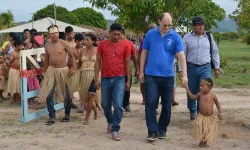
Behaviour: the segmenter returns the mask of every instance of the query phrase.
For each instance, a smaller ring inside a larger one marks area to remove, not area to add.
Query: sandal
[[[55,122],[56,121],[52,121],[50,120],[46,122],[46,126],[47,124],[49,126],[54,124]]]
[[[64,118],[60,121],[63,122],[69,122],[71,120],[69,118],[63,117]]]

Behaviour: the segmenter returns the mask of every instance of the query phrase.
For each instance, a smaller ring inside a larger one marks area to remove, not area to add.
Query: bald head
[[[170,13],[166,12],[167,13],[162,13],[159,18],[159,21],[168,20],[172,22],[172,17]]]
[[[148,27],[149,30],[156,28],[158,26],[154,23],[151,23]]]
[[[171,30],[172,24],[172,18],[170,13],[162,13],[159,18],[160,30],[162,33],[165,33],[169,32],[170,28]]]

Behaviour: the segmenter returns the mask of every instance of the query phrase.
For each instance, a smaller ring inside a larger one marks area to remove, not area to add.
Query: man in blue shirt
[[[148,135],[147,140],[151,141],[155,141],[158,135],[159,140],[166,138],[166,134],[167,128],[170,122],[171,115],[171,111],[172,93],[174,85],[174,75],[175,77],[174,68],[174,60],[177,53],[178,60],[180,60],[183,72],[182,80],[182,84],[187,84],[186,66],[186,62],[183,50],[184,48],[181,37],[171,28],[172,24],[172,19],[170,13],[164,13],[159,17],[159,22],[160,26],[156,28],[151,30],[147,33],[143,43],[143,50],[141,54],[140,67],[140,73],[139,77],[141,82],[144,82],[145,86],[145,90],[146,108],[145,110],[146,114],[146,122],[148,130]],[[158,99],[158,95],[160,95],[162,100],[162,109],[159,121],[157,125],[156,110],[157,101]]]

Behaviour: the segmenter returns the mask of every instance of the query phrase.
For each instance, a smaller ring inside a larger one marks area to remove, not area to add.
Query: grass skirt
[[[6,90],[6,80],[5,76],[0,76],[0,90]]]
[[[213,115],[209,116],[205,116],[201,114],[198,114],[196,119],[194,123],[194,130],[193,134],[194,138],[200,141],[209,141],[213,142],[216,141],[217,133],[218,133],[218,129],[216,119],[217,118]]]
[[[79,87],[79,91],[81,102],[82,104],[87,103],[88,97],[88,91],[92,81],[94,79],[94,75],[95,75],[94,71],[90,70],[81,70],[80,73]]]
[[[79,87],[80,74],[80,70],[76,70],[76,74],[75,72],[74,76],[71,77],[72,79],[71,91],[74,92],[76,92],[80,90],[78,89]]]
[[[10,67],[8,79],[7,92],[12,94],[13,95],[15,93],[20,93],[20,70],[15,69],[11,68]]]
[[[64,101],[66,97],[66,93],[69,92],[68,94],[71,96],[72,96],[71,88],[70,86],[70,82],[71,78],[69,74],[69,68],[67,67],[59,68],[55,68],[51,66],[49,66],[45,73],[44,78],[41,84],[40,97],[40,101],[45,103],[46,99],[53,88],[54,86],[54,84],[56,84],[55,89],[55,94],[56,98],[55,99],[57,103],[64,102]]]

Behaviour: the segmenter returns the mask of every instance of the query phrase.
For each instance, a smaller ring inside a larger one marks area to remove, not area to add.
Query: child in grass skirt
[[[217,106],[219,119],[222,119],[222,110],[219,102],[216,96],[210,92],[213,86],[213,82],[211,78],[206,78],[201,80],[200,85],[200,92],[194,96],[189,89],[187,84],[185,87],[187,91],[187,92],[191,99],[199,99],[200,97],[199,109],[199,113],[195,121],[194,126],[194,130],[193,134],[194,138],[199,140],[200,141],[199,146],[202,147],[208,147],[207,142],[209,141],[214,142],[216,139],[217,134],[218,130],[216,119],[216,118],[213,114],[213,108],[214,104]]]

